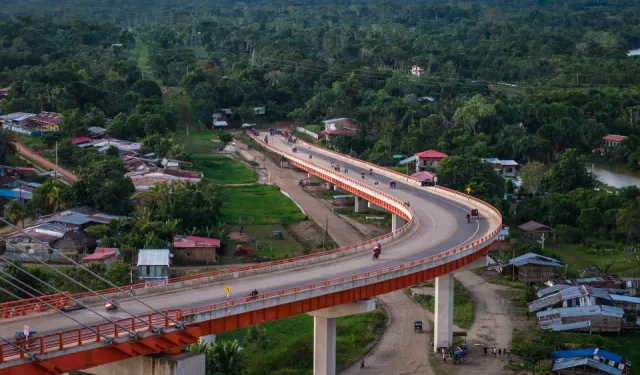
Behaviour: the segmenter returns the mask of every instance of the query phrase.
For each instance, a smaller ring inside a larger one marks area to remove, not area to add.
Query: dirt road
[[[15,143],[17,152],[22,156],[40,167],[47,170],[56,170],[55,164],[41,156],[34,151],[30,149],[19,143]],[[78,176],[69,171],[64,168],[58,166],[58,171],[66,181],[75,182],[79,180]]]

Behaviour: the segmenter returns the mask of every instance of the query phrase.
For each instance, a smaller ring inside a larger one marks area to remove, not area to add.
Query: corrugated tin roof
[[[539,318],[557,314],[561,317],[592,316],[598,315],[609,316],[618,318],[622,318],[624,314],[623,310],[618,307],[597,305],[595,306],[583,306],[562,308],[558,308],[540,311],[536,313],[538,320]]]
[[[613,295],[610,295],[612,300],[614,301],[618,301],[631,303],[640,304],[640,298],[638,297],[634,297],[621,295],[617,295],[611,294]]]
[[[579,366],[588,366],[610,374],[615,375],[622,375],[622,369],[617,368],[590,358],[573,358],[575,359],[560,360],[555,362],[552,371],[558,371],[563,369],[567,369]]]
[[[544,297],[544,296],[552,294],[558,292],[559,290],[571,287],[570,285],[561,284],[557,284],[552,286],[542,289],[537,292],[537,296],[540,298]]]
[[[590,321],[583,321],[581,322],[571,323],[567,324],[559,323],[553,323],[549,325],[546,325],[541,328],[545,329],[549,329],[555,331],[561,332],[562,331],[567,331],[586,328],[590,326]]]
[[[546,257],[538,254],[532,253],[528,253],[510,260],[509,259],[509,263],[513,264],[518,267],[527,264],[534,264],[550,266],[557,267],[563,267],[561,263],[558,260]]]
[[[326,124],[328,123],[337,122],[335,121],[350,120],[347,118],[335,118],[333,119],[325,120],[322,122]]]
[[[550,354],[550,358],[568,358],[587,357],[591,357],[596,356],[619,363],[622,363],[623,357],[614,353],[609,352],[599,348],[584,348],[580,349],[561,351],[557,351]]]
[[[581,285],[579,286],[573,286],[559,290],[562,300],[577,298],[585,296],[594,296],[594,297],[608,300],[612,300],[608,292],[602,289],[589,287],[587,286]]]
[[[156,265],[169,266],[170,262],[170,253],[169,249],[140,249],[138,256],[137,266],[151,266]]]
[[[529,221],[529,222],[519,225],[518,228],[526,232],[533,232],[542,230],[547,231],[553,231],[553,228],[550,227],[540,223],[533,221]]]
[[[88,215],[83,214],[79,213],[73,213],[73,214],[59,218],[58,221],[70,224],[79,225],[85,224],[91,221]]]

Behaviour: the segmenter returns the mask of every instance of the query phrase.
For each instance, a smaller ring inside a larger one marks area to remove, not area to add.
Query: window
[[[150,275],[150,268],[152,267],[148,266],[145,266],[145,275]]]
[[[508,167],[506,170],[506,173],[513,173],[513,169],[512,167]]]

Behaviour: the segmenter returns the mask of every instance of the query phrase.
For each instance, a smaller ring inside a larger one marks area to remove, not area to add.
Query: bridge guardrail
[[[45,303],[47,303],[56,308],[61,308],[70,304],[70,298],[69,300],[70,293],[66,292],[39,297],[7,302],[0,304],[0,317],[5,319],[10,317],[26,315],[31,313],[44,311],[51,308]]]
[[[297,293],[302,293],[344,283],[387,274],[400,270],[408,270],[413,267],[427,265],[437,262],[441,263],[448,258],[460,257],[462,253],[477,249],[483,244],[493,239],[499,232],[501,228],[501,214],[496,208],[478,199],[447,188],[440,188],[450,194],[459,196],[466,199],[472,199],[493,211],[499,220],[495,229],[488,234],[475,241],[425,258],[377,270],[306,285],[262,294],[254,298],[246,297],[217,304],[213,304],[186,310],[169,310],[164,312],[177,321],[183,319],[184,317],[208,311],[214,311],[254,302],[267,300]],[[100,342],[100,336],[85,328],[81,328],[35,337],[36,350],[31,352],[41,354],[63,349],[70,346],[78,346],[88,342]],[[8,344],[2,344],[0,348],[0,364],[13,359],[24,358],[24,354]],[[106,336],[118,337],[121,332],[113,323],[103,323],[92,327]],[[172,327],[172,322],[160,314],[154,313],[140,316],[157,326]],[[136,328],[136,319],[128,318],[117,322],[132,330],[149,330],[148,326],[140,324]],[[397,199],[389,196],[404,209],[409,209]],[[14,342],[18,345],[25,345],[20,342]],[[402,227],[407,228],[409,223]],[[30,340],[29,345],[33,344]]]

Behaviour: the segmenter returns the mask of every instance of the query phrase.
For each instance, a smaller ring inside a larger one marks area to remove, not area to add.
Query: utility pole
[[[55,147],[55,158],[56,162],[55,165],[55,180],[58,180],[58,142],[56,142]]]
[[[251,62],[251,66],[254,67],[255,65],[255,47],[252,51]]]
[[[325,218],[325,224],[323,234],[323,251],[327,250],[326,249],[326,239],[328,228],[328,213]]]

